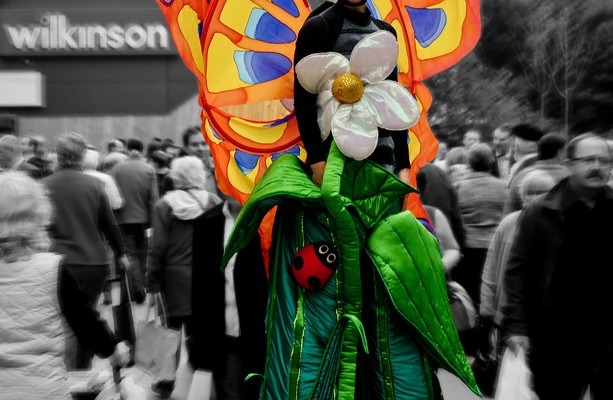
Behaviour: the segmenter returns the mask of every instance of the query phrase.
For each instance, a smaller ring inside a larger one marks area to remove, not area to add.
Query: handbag
[[[474,328],[477,324],[477,313],[473,302],[467,291],[458,283],[449,279],[447,281],[447,289],[452,315],[456,328],[460,332]]]
[[[123,267],[118,267],[117,277],[113,279],[109,279],[109,282],[118,283],[120,287],[119,290],[120,294],[118,304],[112,306],[112,310],[115,336],[119,342],[124,341],[129,344],[130,350],[130,360],[127,367],[134,365],[135,355],[134,347],[135,343],[135,333],[133,315],[131,304],[131,299],[126,271]]]
[[[138,322],[138,332],[135,347],[135,365],[158,380],[166,380],[173,381],[175,380],[178,361],[177,355],[180,350],[181,340],[181,331],[167,328],[167,318],[165,309],[163,299],[160,293],[154,293],[153,300],[149,305],[146,320]],[[153,320],[149,320],[152,308],[154,311],[154,316]],[[158,309],[162,311],[160,316],[158,312]]]
[[[538,397],[532,389],[532,374],[526,363],[524,349],[520,349],[516,355],[507,348],[503,353],[498,380],[496,388],[495,400],[538,400]]]

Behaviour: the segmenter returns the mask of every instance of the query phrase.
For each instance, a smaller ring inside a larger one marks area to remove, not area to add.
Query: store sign
[[[172,54],[176,53],[169,30],[160,11],[155,9],[139,10],[130,9],[114,10],[70,10],[39,13],[28,11],[19,11],[3,10],[0,19],[0,55],[38,55],[97,55]]]

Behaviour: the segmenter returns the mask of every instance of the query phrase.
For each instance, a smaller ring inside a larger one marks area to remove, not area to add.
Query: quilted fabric
[[[29,260],[10,263],[0,262],[0,339],[0,400],[43,400],[70,399],[65,377],[63,320],[60,313],[57,292],[58,266],[62,256],[50,253],[40,253],[32,256]]]
[[[421,366],[422,375],[409,371],[403,371],[430,380],[428,371],[440,366],[457,375],[474,393],[479,393],[458,338],[449,308],[441,260],[436,239],[408,212],[388,216],[404,195],[415,190],[388,171],[371,162],[347,160],[332,145],[321,189],[313,184],[304,166],[295,156],[283,155],[272,164],[256,186],[238,218],[224,255],[224,263],[254,236],[262,219],[272,207],[280,206],[275,223],[276,244],[287,243],[273,248],[271,270],[271,291],[269,301],[269,362],[265,376],[266,393],[290,399],[317,398],[320,393],[330,393],[329,385],[335,386],[336,398],[353,399],[356,392],[356,371],[358,350],[363,344],[363,332],[374,332],[374,327],[362,325],[363,290],[360,268],[374,268],[370,263],[362,265],[361,252],[365,246],[382,279],[387,300],[378,302],[383,307],[389,301],[405,320],[415,327],[420,345],[428,353],[422,364],[418,357],[414,366]],[[338,332],[330,322],[321,332],[325,337],[316,342],[310,342],[308,304],[313,295],[296,288],[285,270],[299,246],[310,243],[312,227],[319,225],[318,221],[325,221],[342,261],[328,289],[332,289],[332,301],[322,313],[336,312],[337,322],[347,318]],[[332,369],[321,367],[315,382],[312,368],[304,368],[303,354],[318,354],[317,366],[324,362]],[[397,354],[421,354],[408,341]],[[303,384],[306,380],[317,385],[311,396],[304,396]],[[397,359],[388,359],[389,368],[398,368]],[[396,341],[400,336],[389,335],[385,340]],[[267,382],[267,377],[274,378],[274,383]],[[271,383],[280,387],[271,389]]]

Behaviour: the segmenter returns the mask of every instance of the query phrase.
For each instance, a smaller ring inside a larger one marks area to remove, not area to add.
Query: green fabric
[[[309,398],[323,398],[331,393],[338,399],[353,399],[356,393],[356,368],[360,351],[360,333],[364,290],[360,268],[373,269],[373,265],[360,258],[364,246],[382,279],[385,295],[402,316],[416,331],[414,338],[406,338],[403,330],[389,327],[378,331],[375,326],[366,326],[366,335],[386,332],[385,343],[388,348],[385,369],[380,370],[385,379],[386,392],[397,393],[393,375],[408,374],[428,388],[431,370],[423,360],[422,351],[412,340],[416,339],[433,361],[434,368],[439,365],[457,375],[477,394],[478,389],[464,355],[450,312],[441,260],[436,239],[408,212],[386,217],[406,194],[414,190],[388,171],[369,161],[346,160],[333,143],[327,162],[322,189],[314,185],[303,164],[293,155],[283,155],[274,162],[257,184],[237,220],[224,255],[223,265],[255,235],[263,218],[272,207],[277,206],[271,253],[271,289],[269,297],[267,362],[263,392],[266,399]],[[306,291],[296,285],[291,276],[292,258],[299,249],[321,239],[333,242],[342,260],[331,281],[321,291]],[[410,371],[402,366],[408,362],[414,369]],[[339,321],[346,318],[353,321],[339,325]]]
[[[366,243],[366,249],[385,285],[391,300],[397,310],[417,331],[423,340],[424,346],[432,358],[444,368],[454,373],[475,393],[480,393],[468,364],[453,321],[446,290],[445,277],[437,241],[410,212],[406,211],[386,218],[376,225]]]

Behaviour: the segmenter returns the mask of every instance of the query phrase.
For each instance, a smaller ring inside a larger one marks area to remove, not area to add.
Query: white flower
[[[404,130],[414,125],[419,120],[419,108],[416,101],[406,88],[397,82],[385,80],[397,66],[398,47],[395,37],[390,32],[382,30],[369,35],[360,40],[354,48],[349,60],[339,53],[331,52],[311,54],[300,61],[295,67],[298,80],[304,89],[310,93],[317,94],[318,120],[323,142],[331,132],[340,150],[348,157],[358,160],[366,159],[375,149],[378,139],[378,127],[390,130]]]

